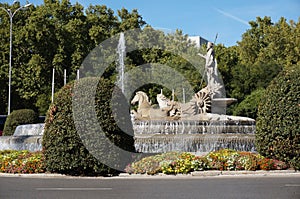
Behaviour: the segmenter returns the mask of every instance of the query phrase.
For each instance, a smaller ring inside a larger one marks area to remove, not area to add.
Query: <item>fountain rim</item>
[[[158,119],[154,119],[148,120],[150,119],[145,119],[143,120],[137,120],[133,121],[133,125],[148,124],[161,124],[168,124],[175,123],[188,124],[205,125],[255,125],[256,123],[256,121],[240,120],[195,120],[181,119],[177,120],[165,119],[164,120]]]

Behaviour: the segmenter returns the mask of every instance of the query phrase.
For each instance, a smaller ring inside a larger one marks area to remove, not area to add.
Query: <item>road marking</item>
[[[285,184],[286,187],[300,187],[300,184]]]
[[[112,188],[74,188],[70,187],[66,188],[58,187],[55,187],[51,188],[36,188],[37,191],[105,191],[112,190]]]

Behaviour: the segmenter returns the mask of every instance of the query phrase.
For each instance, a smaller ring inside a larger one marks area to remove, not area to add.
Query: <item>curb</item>
[[[289,170],[276,170],[266,171],[262,170],[254,171],[246,171],[242,170],[244,171],[196,171],[191,173],[193,177],[194,176],[288,176],[286,175],[290,176],[292,175],[300,177],[300,173],[299,171]]]
[[[139,174],[133,174],[123,173],[118,176],[118,178],[170,178],[183,178],[192,177],[190,178],[197,177],[233,177],[237,176],[241,177],[260,176],[283,176],[283,177],[287,176],[291,176],[300,177],[300,171],[288,170],[282,170],[262,171],[263,170],[255,171],[219,171],[216,170],[212,171],[196,171],[192,172],[189,174],[185,174],[169,175],[160,173],[155,175]]]
[[[51,173],[26,174],[0,173],[0,177],[13,177],[36,178],[66,178],[89,179],[138,179],[138,178],[142,179],[147,178],[147,179],[152,178],[156,179],[159,178],[172,178],[170,179],[179,178],[186,178],[209,177],[262,177],[267,176],[272,177],[270,176],[277,177],[300,177],[300,171],[288,170],[277,170],[265,171],[261,170],[257,171],[222,171],[215,170],[211,171],[195,171],[188,174],[169,175],[161,173],[155,175],[139,174],[134,174],[122,173],[117,176],[108,177],[100,176],[91,177],[89,176],[70,176],[61,174]]]

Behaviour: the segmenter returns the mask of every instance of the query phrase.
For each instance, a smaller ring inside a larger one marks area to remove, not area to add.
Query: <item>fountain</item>
[[[124,85],[125,78],[124,73],[125,75],[125,69],[124,58],[126,54],[126,50],[124,34],[122,31],[120,34],[120,36],[117,50],[118,58],[118,65],[117,69],[118,73],[118,80],[117,82],[119,87],[124,94],[125,94],[125,90]]]
[[[175,118],[172,121],[172,117],[168,116],[163,119],[155,118],[149,119],[149,116],[143,115],[147,117],[143,118],[139,117],[137,113],[133,113],[133,125],[135,136],[135,146],[137,151],[148,153],[155,153],[173,151],[181,151],[199,153],[208,152],[224,148],[229,148],[242,151],[255,151],[255,120],[250,118],[224,115],[209,113],[204,113],[193,115],[189,117]]]
[[[213,44],[209,42],[206,55],[199,55],[206,59],[205,74],[207,77],[207,86],[196,93],[190,101],[181,103],[174,100],[173,95],[171,100],[165,97],[162,92],[157,95],[157,99],[159,108],[152,108],[154,107],[149,100],[147,94],[139,90],[131,101],[132,104],[138,103],[138,109],[131,111],[135,138],[135,147],[138,152],[152,153],[156,153],[172,151],[181,151],[197,153],[203,153],[224,148],[229,148],[242,151],[255,151],[255,120],[250,118],[237,116],[230,116],[224,114],[226,107],[235,102],[235,98],[226,98],[222,97],[222,89],[224,89],[217,73],[217,63],[214,56]]]
[[[254,143],[255,139],[254,133],[255,131],[255,122],[251,121],[219,121],[218,122],[212,121],[191,120],[173,121],[163,120],[165,121],[148,120],[150,121],[134,121],[135,143],[136,150],[140,152],[153,153],[175,151],[195,152],[196,153],[207,152],[224,148],[229,148],[242,151],[255,151]]]
[[[21,125],[17,126],[17,127],[13,135],[14,136],[1,136],[0,139],[0,150],[22,150],[37,151],[41,151],[42,149],[42,140],[44,129],[44,123],[39,123],[41,124],[31,124]]]
[[[224,111],[227,106],[236,101],[234,98],[223,98],[219,90],[224,89],[218,80],[217,71],[217,64],[214,58],[213,45],[210,44],[206,55],[201,55],[207,60],[205,65],[207,80],[207,86],[203,88],[198,92],[193,95],[192,99],[185,98],[186,90],[183,89],[183,103],[175,101],[174,94],[171,100],[164,96],[162,92],[157,95],[158,108],[154,108],[145,93],[138,91],[131,102],[139,104],[137,111],[131,110],[135,142],[135,147],[138,152],[152,153],[172,151],[182,151],[198,153],[207,152],[223,148],[230,148],[245,151],[255,151],[255,147],[254,143],[255,137],[255,120],[244,117],[224,115]],[[18,126],[13,136],[4,136],[0,137],[0,150],[9,149],[37,151],[42,149],[42,137],[44,124],[32,124],[26,125]],[[125,39],[122,32],[120,35],[117,53],[118,53],[118,86],[125,95],[125,69],[124,61],[125,53]]]

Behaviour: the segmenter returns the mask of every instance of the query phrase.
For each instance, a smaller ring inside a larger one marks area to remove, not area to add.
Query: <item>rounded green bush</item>
[[[18,109],[20,110],[15,110],[11,112],[11,114],[7,117],[4,128],[3,133],[4,136],[9,136],[13,135],[15,130],[18,125],[27,124],[34,124],[39,122],[38,115],[36,112],[30,109]]]
[[[248,117],[255,119],[256,119],[257,113],[257,108],[260,101],[261,96],[263,96],[264,92],[265,89],[261,88],[258,89],[254,91],[249,95],[239,104],[237,106],[234,110],[232,115],[236,115]]]
[[[300,170],[300,121],[299,117],[300,111],[300,66],[296,65],[285,69],[273,80],[267,88],[259,106],[256,127],[256,145],[258,152],[267,157],[284,161],[291,164],[296,169]]]
[[[130,119],[129,108],[126,109],[126,103],[112,106],[113,100],[111,100],[113,92],[117,92],[116,96],[119,98],[118,102],[124,102],[124,97],[119,89],[115,89],[115,85],[106,79],[92,78],[84,78],[78,81],[67,84],[61,90],[56,93],[54,101],[47,112],[43,140],[43,147],[45,158],[46,171],[71,175],[112,175],[120,172],[105,165],[92,155],[91,151],[87,149],[86,144],[97,146],[97,157],[107,156],[108,152],[113,151],[110,147],[105,145],[104,141],[100,139],[99,132],[86,132],[85,137],[91,137],[83,143],[81,136],[77,132],[73,116],[74,112],[74,108],[81,108],[72,106],[72,98],[75,92],[74,87],[80,85],[84,87],[75,93],[80,97],[76,100],[87,100],[86,96],[89,90],[93,89],[93,85],[97,85],[96,92],[94,99],[96,112],[98,121],[106,137],[117,146],[127,151],[134,152],[135,150],[134,146],[133,131]],[[121,162],[124,170],[126,166],[131,160],[130,157],[120,157],[120,154],[114,153],[110,153],[110,161],[118,163],[125,158],[128,162]],[[119,117],[115,117],[111,107],[116,107],[122,111],[118,113],[123,115]],[[122,123],[126,123],[128,128],[125,133],[118,127]],[[83,124],[93,126],[92,120],[87,119]],[[81,114],[91,114],[83,111]],[[116,118],[120,118],[121,121],[116,121]],[[88,106],[82,101],[83,106]]]

